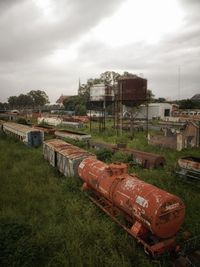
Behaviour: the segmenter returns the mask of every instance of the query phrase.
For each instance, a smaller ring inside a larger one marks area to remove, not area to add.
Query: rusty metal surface
[[[132,231],[134,236],[145,234],[148,230],[160,238],[169,238],[175,235],[180,228],[184,220],[185,212],[185,207],[182,201],[176,196],[166,192],[154,186],[142,181],[135,175],[129,175],[127,172],[127,166],[123,164],[117,165],[108,165],[95,159],[89,158],[85,158],[81,163],[78,170],[79,176],[85,181],[85,187],[91,188],[92,190],[97,192],[106,199],[107,199],[115,206],[122,210],[123,213],[131,218],[133,223]]]
[[[67,115],[63,116],[62,115],[63,121],[76,122],[86,123],[89,122],[89,117],[85,116],[65,116]]]
[[[185,168],[183,169],[198,171],[200,172],[200,158],[196,157],[192,157],[188,156],[189,157],[185,157],[178,160],[178,164],[180,168]]]
[[[9,130],[20,132],[25,134],[33,131],[37,132],[39,131],[29,126],[25,125],[12,122],[7,122],[3,124],[3,127],[6,129],[11,129]]]
[[[91,135],[77,132],[73,131],[63,130],[57,130],[59,131],[55,131],[55,136],[63,138],[70,138],[70,139],[86,141],[90,139],[91,139]]]
[[[96,148],[105,149],[103,148],[109,149],[115,152],[120,151],[127,154],[132,155],[132,157],[136,164],[148,169],[162,167],[165,163],[165,158],[162,156],[158,154],[146,152],[129,148],[120,148],[115,145],[113,145],[101,142],[96,142],[91,140],[90,142],[90,146],[94,148]]]
[[[95,155],[85,150],[70,144],[58,139],[51,139],[53,140],[48,140],[44,142],[43,147],[43,154],[45,159],[49,161],[52,166],[57,167],[59,171],[68,177],[73,177],[73,176],[78,174],[78,167],[82,160],[87,157],[96,157]]]
[[[33,128],[39,130],[43,131],[45,133],[50,134],[54,134],[55,130],[55,128],[50,127],[46,126],[34,125]]]
[[[131,101],[135,103],[141,103],[147,100],[147,80],[137,76],[133,76],[135,77],[121,77],[118,81],[118,89],[115,96],[116,100],[122,101],[122,103],[125,103]]]
[[[150,169],[154,168],[163,167],[165,163],[165,158],[162,156],[158,154],[151,153],[137,150],[130,148],[123,148],[119,150],[127,154],[132,155],[132,157],[135,161],[135,163],[140,165],[144,168]]]

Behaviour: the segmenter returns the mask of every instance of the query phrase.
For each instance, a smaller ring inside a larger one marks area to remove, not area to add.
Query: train
[[[143,246],[145,252],[154,258],[161,257],[170,254],[174,260],[173,266],[187,266],[188,260],[194,257],[199,259],[198,250],[191,254],[186,254],[185,246],[188,246],[189,242],[193,242],[193,238],[177,244],[176,237],[184,221],[185,215],[185,206],[182,200],[178,197],[143,181],[135,174],[129,174],[127,164],[119,163],[105,164],[104,162],[97,160],[96,155],[90,152],[65,142],[59,139],[54,139],[43,141],[44,133],[25,125],[0,121],[1,129],[7,134],[15,136],[21,141],[30,146],[37,146],[43,143],[43,156],[49,163],[67,177],[79,176],[82,181],[82,189],[87,191],[89,198],[108,215]],[[32,137],[34,140],[34,133],[37,141],[31,141]],[[38,139],[36,132],[40,132]]]
[[[44,138],[44,132],[37,129],[35,129],[27,125],[20,124],[12,122],[5,122],[1,124],[2,131],[8,135],[13,136],[28,146],[33,147],[37,147],[41,145],[42,145]]]
[[[195,186],[200,188],[200,157],[196,157],[189,156],[181,158],[178,161],[177,168],[175,171],[175,173],[179,178],[181,180],[188,183],[195,185]]]
[[[67,177],[78,175],[83,182],[82,189],[88,191],[90,199],[115,221],[119,224],[134,238],[143,245],[145,251],[152,256],[156,257],[177,249],[176,239],[176,235],[184,221],[185,213],[185,206],[182,200],[178,197],[143,181],[137,175],[128,173],[127,164],[121,163],[117,163],[107,164],[97,159],[95,155],[68,143],[58,139],[44,141],[43,148],[43,154],[45,159]],[[119,213],[125,219],[122,223],[118,218]]]

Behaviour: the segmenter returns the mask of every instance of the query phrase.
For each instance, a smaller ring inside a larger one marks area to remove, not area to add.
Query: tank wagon
[[[183,222],[185,214],[185,207],[182,201],[178,197],[156,187],[142,181],[134,174],[128,174],[127,169],[127,165],[123,163],[113,164],[108,165],[96,159],[95,155],[61,140],[55,139],[44,141],[43,148],[44,158],[49,161],[51,165],[58,168],[58,170],[66,176],[71,176],[78,175],[83,181],[83,189],[90,191],[90,196],[91,200],[123,227],[128,233],[144,246],[146,252],[153,256],[157,256],[176,249],[176,234],[180,228]],[[116,219],[118,214],[122,215],[126,222],[123,224]]]
[[[37,147],[41,145],[43,143],[44,137],[44,133],[29,126],[11,122],[5,122],[7,123],[3,123],[3,132],[11,136],[13,136],[20,140],[22,142],[29,146],[33,147]]]
[[[165,158],[162,156],[158,154],[152,153],[147,152],[138,150],[131,148],[121,148],[115,145],[113,145],[101,142],[98,142],[91,140],[89,142],[90,147],[98,149],[108,149],[114,152],[118,152],[119,151],[124,153],[130,155],[133,160],[134,163],[144,168],[151,169],[156,168],[163,167],[165,163]]]
[[[93,157],[93,158],[97,157],[93,154],[87,151],[78,147],[74,146],[59,139],[50,139],[52,140],[48,140],[43,143],[43,153],[44,157],[52,166],[57,168],[61,173],[68,177],[78,176],[78,167],[84,158]]]
[[[85,158],[79,166],[78,173],[80,177],[84,182],[83,189],[89,190],[94,193],[92,200],[114,219],[117,220],[116,214],[119,213],[129,222],[129,226],[119,223],[128,233],[139,241],[144,247],[145,251],[153,256],[161,255],[166,252],[175,249],[176,245],[176,234],[180,228],[184,220],[185,214],[185,207],[181,199],[176,196],[140,180],[136,175],[127,173],[127,165],[123,163],[119,164],[112,164],[108,165],[98,160],[91,158]]]

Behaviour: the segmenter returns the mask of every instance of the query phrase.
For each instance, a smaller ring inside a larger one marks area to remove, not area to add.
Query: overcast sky
[[[81,0],[0,0],[0,102],[6,101],[9,96],[27,92],[31,90],[45,90],[53,103],[61,94],[70,95],[77,93],[79,77],[84,84],[88,78],[94,78],[106,70],[113,70],[121,73],[125,71],[144,76],[148,81],[148,88],[152,90],[156,97],[166,97],[171,99],[188,98],[195,94],[200,92],[200,0]],[[180,95],[179,92],[179,76],[180,78]]]

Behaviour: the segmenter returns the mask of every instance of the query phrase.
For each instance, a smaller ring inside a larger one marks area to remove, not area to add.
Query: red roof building
[[[63,95],[63,93],[58,99],[56,102],[58,104],[62,106],[64,101],[65,100],[71,97],[72,96],[67,95]]]

